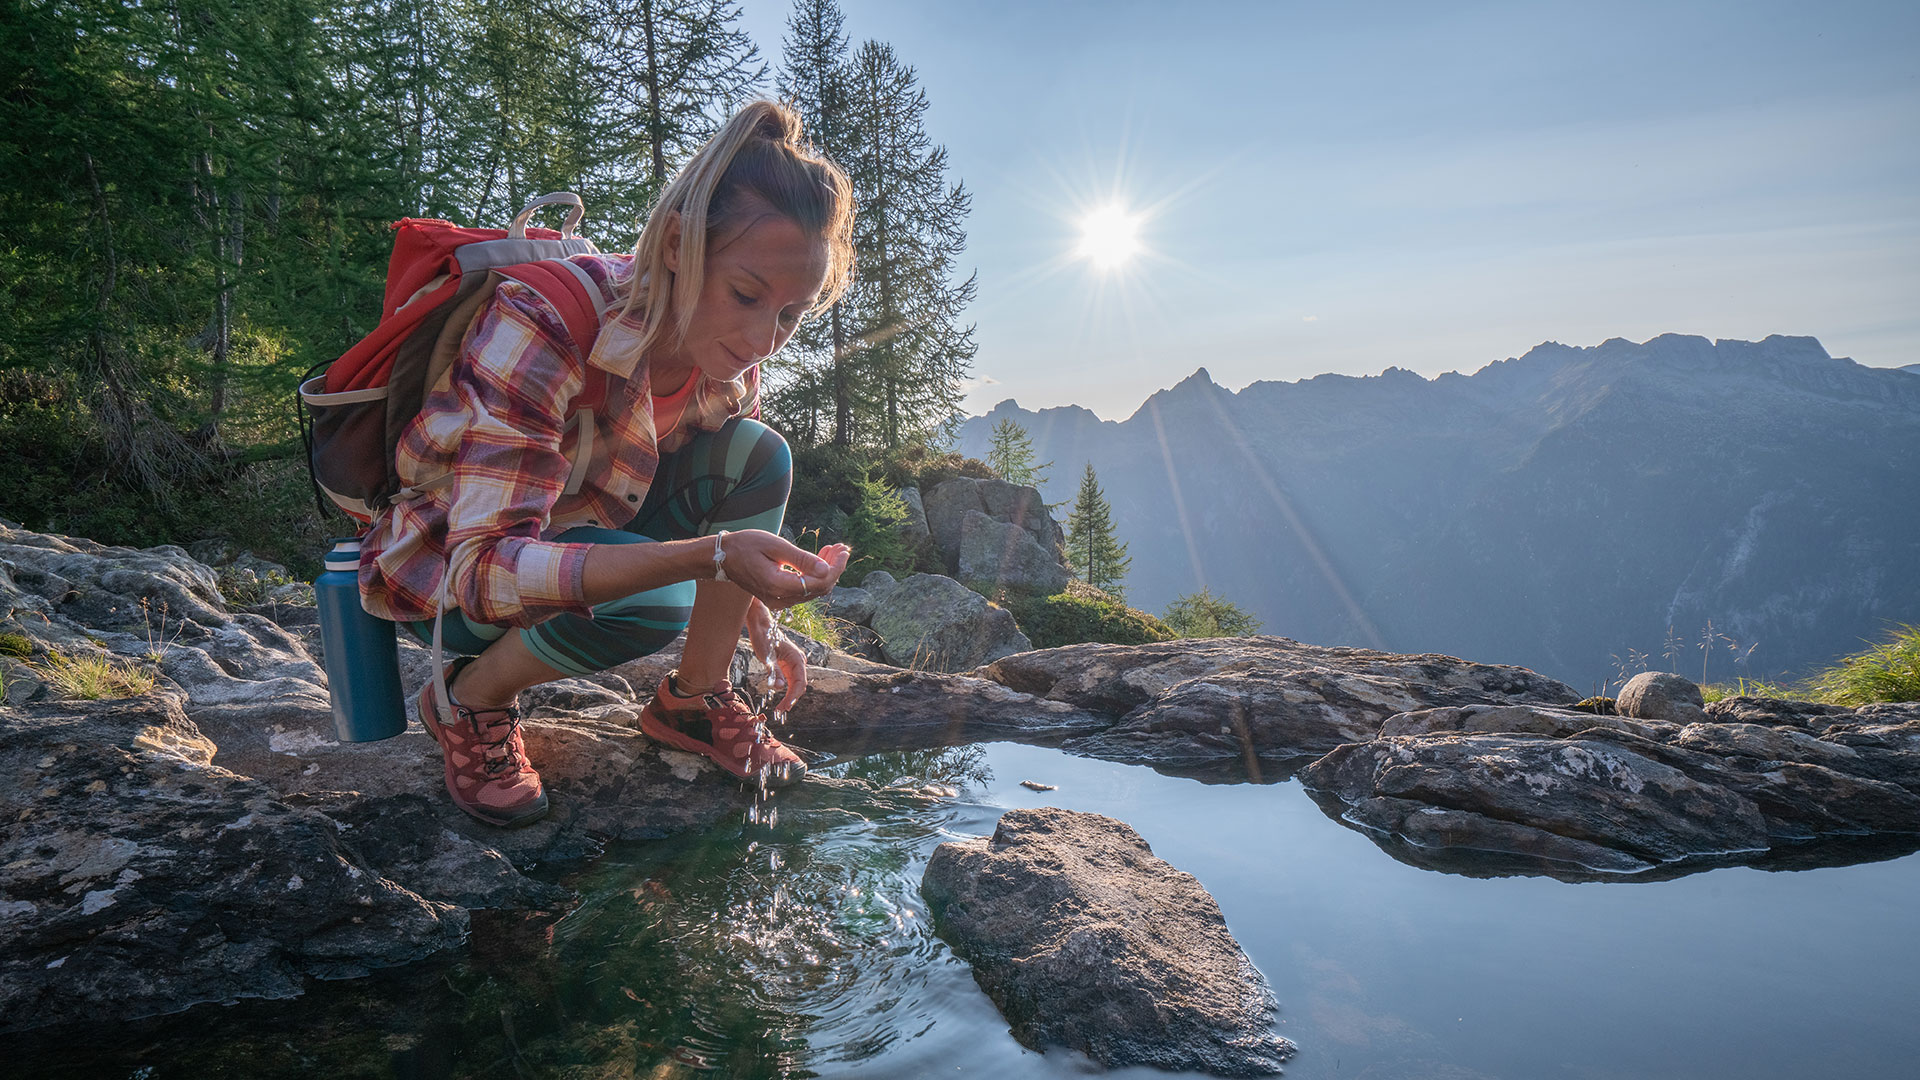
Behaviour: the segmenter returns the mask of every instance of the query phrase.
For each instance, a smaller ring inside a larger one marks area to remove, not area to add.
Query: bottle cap
[[[325,558],[324,566],[327,571],[358,571],[361,559],[361,537],[333,538],[334,547]]]

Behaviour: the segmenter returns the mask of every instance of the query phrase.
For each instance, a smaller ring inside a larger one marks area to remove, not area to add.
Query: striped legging
[[[684,539],[743,529],[779,530],[792,483],[792,457],[783,437],[757,420],[736,417],[716,431],[700,433],[675,452],[662,458],[653,482],[635,517],[619,529],[581,526],[564,531],[558,541],[625,544]],[[695,600],[695,582],[683,580],[594,606],[592,618],[567,613],[518,631],[530,651],[549,666],[574,675],[591,674],[661,650],[686,627]],[[443,648],[448,653],[476,655],[514,628],[473,621],[454,609],[444,619]],[[402,624],[425,644],[432,644],[433,619]]]

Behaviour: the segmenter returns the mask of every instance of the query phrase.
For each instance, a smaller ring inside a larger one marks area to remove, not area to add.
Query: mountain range
[[[1041,491],[1053,504],[1072,500],[1086,462],[1093,463],[1133,560],[1125,585],[1130,602],[1152,611],[1204,585],[1257,614],[1269,632],[1315,643],[1359,645],[1524,665],[1582,688],[1602,689],[1624,669],[1648,666],[1709,678],[1798,676],[1858,648],[1896,623],[1920,623],[1920,368],[1874,368],[1831,356],[1814,338],[1773,336],[1757,343],[1667,334],[1639,344],[1616,338],[1588,348],[1548,343],[1475,372],[1426,378],[1398,367],[1367,378],[1328,374],[1295,382],[1256,382],[1235,393],[1214,383],[1204,367],[1118,422],[1074,406],[1028,411],[1009,400],[959,425],[958,449],[984,457],[993,425],[1010,417],[1027,429],[1047,473]]]

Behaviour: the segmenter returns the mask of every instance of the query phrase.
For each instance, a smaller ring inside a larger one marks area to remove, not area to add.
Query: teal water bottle
[[[359,537],[337,538],[314,585],[336,735],[342,742],[368,742],[387,738],[405,731],[406,720],[397,659],[395,624],[366,612],[362,604],[358,581],[361,542]]]

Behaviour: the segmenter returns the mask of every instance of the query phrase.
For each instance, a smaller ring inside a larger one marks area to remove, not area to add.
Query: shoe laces
[[[525,763],[520,727],[520,718],[516,709],[473,709],[456,704],[456,712],[470,725],[482,754],[484,771],[491,777],[521,771]],[[501,727],[507,730],[497,739],[488,739],[485,735]],[[482,721],[479,716],[490,713],[500,715],[501,719]]]

